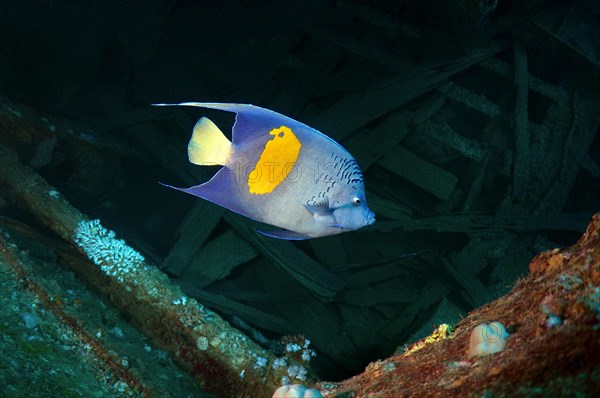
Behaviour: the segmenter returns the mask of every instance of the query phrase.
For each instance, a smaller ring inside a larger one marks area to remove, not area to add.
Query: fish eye
[[[360,198],[355,197],[353,200],[353,202],[354,206],[358,206],[362,203],[360,199]]]

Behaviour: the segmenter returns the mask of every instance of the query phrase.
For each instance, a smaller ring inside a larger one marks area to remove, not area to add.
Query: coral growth
[[[124,282],[124,276],[134,272],[143,264],[144,258],[141,254],[126,244],[124,240],[118,239],[113,231],[107,229],[101,225],[100,220],[85,220],[80,222],[75,232],[75,241],[93,262],[101,268],[107,275],[117,278],[120,282]]]

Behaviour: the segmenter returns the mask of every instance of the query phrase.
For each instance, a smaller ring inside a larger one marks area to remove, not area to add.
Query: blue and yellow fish
[[[236,113],[231,143],[212,121],[203,116],[196,124],[188,147],[188,156],[191,163],[198,165],[224,165],[208,182],[188,188],[174,188],[210,201],[254,220],[282,228],[283,230],[260,232],[268,236],[284,239],[298,240],[337,234],[358,229],[375,222],[375,214],[367,207],[362,173],[355,159],[338,143],[316,130],[290,118],[270,110],[247,104],[231,104],[186,102],[178,104],[156,104],[162,106],[192,106],[222,110]]]

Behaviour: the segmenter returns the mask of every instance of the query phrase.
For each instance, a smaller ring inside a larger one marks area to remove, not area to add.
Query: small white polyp
[[[313,389],[309,389],[301,385],[295,384],[293,385],[285,385],[278,388],[273,394],[272,398],[323,398],[319,391]]]

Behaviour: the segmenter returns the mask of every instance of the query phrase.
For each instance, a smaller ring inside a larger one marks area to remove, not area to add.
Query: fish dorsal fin
[[[261,137],[265,138],[265,134],[272,130],[281,126],[288,126],[293,130],[298,127],[310,128],[302,123],[274,111],[249,104],[219,103],[189,102],[175,104],[154,104],[158,106],[192,106],[226,111],[236,113],[235,123],[233,127],[232,142],[237,145]],[[266,139],[272,138],[267,135]]]
[[[203,117],[196,124],[193,130],[193,133],[188,145],[188,156],[191,163],[198,165],[225,165],[230,155],[232,147],[232,143],[228,140],[222,132],[210,119]]]

